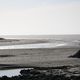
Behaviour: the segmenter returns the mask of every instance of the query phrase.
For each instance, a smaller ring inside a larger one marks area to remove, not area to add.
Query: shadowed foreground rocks
[[[76,58],[80,58],[80,49],[78,52],[73,55],[72,55],[68,57]]]
[[[5,76],[1,77],[0,80],[80,80],[80,72],[75,72],[73,69],[77,67],[73,67],[71,71],[70,67],[67,67],[65,68],[61,69],[63,68],[59,69],[61,68],[57,69],[59,68],[55,69],[34,69],[22,70],[20,71],[20,75],[16,76],[9,77]]]

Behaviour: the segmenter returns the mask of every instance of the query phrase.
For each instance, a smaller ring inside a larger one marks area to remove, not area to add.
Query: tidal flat
[[[44,39],[46,38],[42,39],[41,38],[39,39],[7,39],[7,42],[6,39],[2,40],[0,40],[0,69],[3,70],[13,69],[26,68],[36,68],[41,69],[39,68],[43,69],[43,71],[46,69],[56,72],[54,71],[58,71],[57,74],[60,70],[63,71],[63,67],[61,66],[70,67],[70,69],[69,70],[74,71],[73,74],[76,70],[77,73],[80,68],[80,59],[78,58],[76,58],[68,57],[75,54],[80,50],[80,43],[79,39],[76,39],[76,38],[68,40],[64,38],[59,38],[61,37],[54,39],[53,38],[49,39],[50,38]],[[61,67],[62,67],[62,69],[57,69]],[[55,70],[52,69],[55,68]],[[62,75],[61,72],[60,74]],[[69,69],[65,69],[67,70]],[[77,66],[79,67],[76,67]]]
[[[66,48],[55,48],[57,49],[51,48],[53,49],[49,48],[51,49],[13,49],[7,50],[9,49],[4,50],[0,50],[0,64],[14,65],[12,64],[16,65],[23,66],[35,66],[39,67],[37,66],[44,67],[52,67],[60,65],[60,66],[67,65],[76,65],[80,64],[80,59],[74,58],[69,58],[68,56],[75,54],[79,49],[77,48],[70,48],[72,49],[68,48],[64,49]]]

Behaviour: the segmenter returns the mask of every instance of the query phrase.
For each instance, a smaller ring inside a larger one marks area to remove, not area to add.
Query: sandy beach
[[[49,75],[50,76],[49,78],[53,77],[58,76],[58,77],[54,79],[61,78],[59,79],[63,80],[62,75],[64,78],[65,79],[70,79],[70,80],[74,78],[75,77],[78,79],[80,75],[80,71],[79,73],[80,67],[80,59],[76,57],[69,57],[77,53],[80,49],[80,40],[78,39],[74,39],[76,38],[72,39],[72,38],[67,39],[63,37],[64,38],[60,37],[57,37],[59,38],[42,38],[38,39],[40,38],[32,39],[34,38],[30,39],[6,39],[0,40],[0,79],[3,79],[5,74],[7,76],[6,79],[7,79],[11,78],[10,79],[14,78],[12,77],[13,75],[15,79],[15,76],[19,79],[25,75],[22,75],[20,72],[20,71],[25,69],[25,73],[30,67],[31,69],[31,73],[28,72],[27,74],[23,73],[26,75],[26,79],[28,79],[28,75],[31,79],[31,75],[33,75],[32,78],[36,77],[36,75],[37,75],[39,79],[40,75],[43,75],[43,77],[44,78],[46,79]],[[35,76],[34,73],[35,73],[38,72]],[[74,77],[70,77],[73,76],[74,76]],[[41,78],[40,80],[42,79],[42,77]],[[41,74],[38,74],[39,73]],[[44,76],[45,75],[45,78]]]
[[[64,65],[79,65],[80,63],[80,59],[74,58],[69,58],[69,56],[74,54],[80,49],[78,43],[67,41],[60,40],[44,39],[33,39],[35,40],[31,39],[30,40],[28,39],[18,39],[18,40],[16,39],[12,40],[14,39],[9,39],[8,41],[7,39],[7,43],[5,39],[2,43],[2,39],[0,42],[0,62],[1,66],[3,64],[21,66],[26,66],[26,67],[30,66],[45,67],[63,66]]]

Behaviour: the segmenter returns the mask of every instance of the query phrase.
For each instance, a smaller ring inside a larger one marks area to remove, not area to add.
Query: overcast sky
[[[38,35],[47,34],[45,35],[50,34],[80,34],[80,0],[0,0],[0,35],[36,35],[40,34]]]

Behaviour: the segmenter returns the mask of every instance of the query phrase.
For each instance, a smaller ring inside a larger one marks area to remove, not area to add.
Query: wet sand
[[[16,39],[12,40],[14,39],[9,39],[8,41],[8,38],[6,42],[6,40],[1,41],[3,40],[0,41],[0,46],[14,45],[29,44],[35,44],[48,43],[52,43],[50,44],[55,43],[63,43],[67,44],[65,43],[69,44],[66,46],[66,45],[54,48],[50,47],[52,48],[38,48],[32,49],[34,48],[28,49],[0,49],[0,66],[2,69],[2,67],[15,66],[28,67],[32,66],[39,67],[52,67],[56,66],[71,65],[79,65],[80,63],[80,59],[74,58],[69,58],[69,56],[75,54],[80,48],[79,46],[76,46],[74,42],[65,41],[61,40],[45,39]],[[44,47],[43,45],[42,47]]]
[[[52,67],[56,66],[69,65],[79,65],[80,63],[80,59],[74,58],[68,58],[69,56],[74,54],[80,49],[76,48],[65,48],[67,49],[63,48],[54,48],[48,49],[49,48],[45,49],[18,49],[4,50],[0,50],[0,64],[14,65],[13,64],[15,65],[22,66],[30,67],[29,66],[45,67]]]

